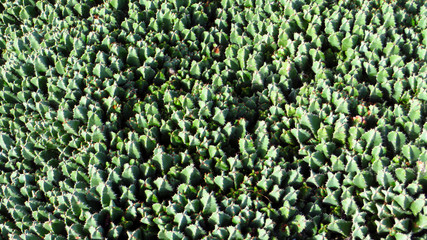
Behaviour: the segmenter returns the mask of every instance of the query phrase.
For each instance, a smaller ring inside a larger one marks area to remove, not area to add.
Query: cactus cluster
[[[426,239],[427,225],[427,122],[427,2],[420,0],[338,0],[86,0],[16,0],[0,2],[0,239],[334,239]]]

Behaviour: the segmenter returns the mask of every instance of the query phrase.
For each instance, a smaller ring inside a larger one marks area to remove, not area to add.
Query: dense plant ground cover
[[[426,181],[427,143],[427,3],[421,0],[395,1],[224,0],[218,1],[175,0],[105,0],[59,0],[1,0],[0,13],[0,239],[326,239],[426,239],[427,231]]]

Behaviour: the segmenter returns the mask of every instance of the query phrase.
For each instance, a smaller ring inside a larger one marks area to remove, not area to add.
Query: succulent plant
[[[220,0],[208,1],[184,0],[152,1],[112,0],[104,1],[15,1],[2,2],[0,11],[0,239],[263,239],[424,239],[427,223],[425,190],[427,186],[427,125],[426,4],[421,0],[398,1],[340,1],[333,6],[327,1]]]

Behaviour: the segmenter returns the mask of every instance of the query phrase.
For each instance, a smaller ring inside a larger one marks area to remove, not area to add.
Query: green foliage
[[[35,1],[2,1],[0,11],[0,239],[357,239],[423,239],[427,226],[426,208],[427,164],[427,54],[426,6],[423,1],[311,1],[236,0],[206,1],[182,0]]]

